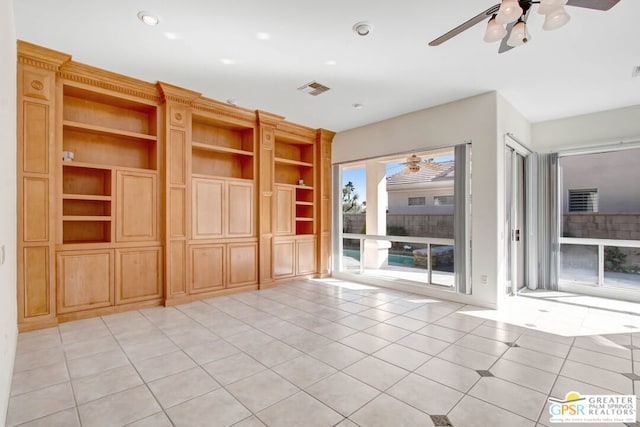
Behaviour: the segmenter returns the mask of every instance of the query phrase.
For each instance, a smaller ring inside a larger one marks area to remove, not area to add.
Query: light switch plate
[[[3,265],[5,261],[5,245],[1,245],[0,248],[0,265]]]

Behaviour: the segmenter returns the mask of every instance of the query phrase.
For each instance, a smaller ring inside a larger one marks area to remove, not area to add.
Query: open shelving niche
[[[62,161],[62,239],[64,244],[77,243],[107,243],[113,241],[115,175],[118,169],[157,172],[157,106],[85,89],[71,85],[63,85],[62,150],[74,152],[74,161]]]
[[[315,219],[314,212],[315,208],[314,197],[314,146],[312,142],[302,141],[276,136],[274,164],[275,164],[275,184],[291,186],[295,189],[295,235],[310,235],[315,233],[314,223]]]
[[[254,129],[252,128],[231,125],[207,117],[194,114],[192,122],[192,176],[202,178],[232,178],[253,181],[254,175]]]

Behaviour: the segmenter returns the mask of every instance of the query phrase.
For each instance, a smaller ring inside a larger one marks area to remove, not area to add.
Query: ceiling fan
[[[495,42],[501,40],[499,53],[503,53],[515,47],[527,43],[531,38],[526,27],[526,22],[533,5],[538,5],[538,13],[545,15],[545,20],[543,26],[543,30],[553,30],[561,27],[569,21],[570,17],[563,6],[572,6],[604,11],[609,10],[621,0],[502,0],[502,2],[491,7],[430,42],[429,46],[437,46],[452,38],[486,19],[489,19],[484,38],[485,42]]]
[[[443,169],[439,164],[435,162],[433,158],[423,159],[413,153],[411,156],[409,156],[403,164],[405,168],[402,172],[402,174],[406,174],[419,172],[421,168],[425,168],[437,172],[441,172]]]

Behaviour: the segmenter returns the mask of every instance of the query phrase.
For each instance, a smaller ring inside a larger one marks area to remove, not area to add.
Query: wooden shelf
[[[111,201],[113,197],[105,195],[99,195],[77,194],[62,194],[62,198],[66,200],[71,200],[94,201]]]
[[[113,135],[147,141],[157,141],[157,137],[152,135],[145,134],[116,129],[67,120],[63,120],[63,125],[65,128],[70,129],[105,135]]]
[[[254,156],[254,153],[249,151],[231,148],[209,144],[201,143],[192,140],[192,148],[209,151],[247,156]]]
[[[312,222],[314,220],[313,218],[301,217],[296,217],[296,221],[307,222]]]
[[[299,201],[295,201],[296,205],[307,206],[313,206],[314,204],[313,202]]]
[[[73,161],[63,161],[62,164],[63,167],[89,168],[95,169],[108,170],[112,171],[117,169],[118,170],[129,171],[134,172],[157,173],[157,169],[151,169],[134,167],[113,165],[105,165],[93,163]]]
[[[197,173],[193,173],[190,175],[194,178],[215,179],[230,181],[237,181],[249,183],[254,183],[253,179],[243,178],[233,177],[214,175],[205,174]]]
[[[290,165],[300,166],[312,168],[313,164],[311,163],[294,160],[288,159],[287,158],[275,157],[274,159],[275,163],[285,164]]]
[[[91,163],[72,161],[63,161],[62,164],[63,168],[64,167],[89,168],[107,170],[111,170],[115,168],[113,166],[103,165]]]
[[[107,222],[112,220],[112,216],[86,216],[82,215],[84,216],[63,216],[62,219],[64,221],[88,221],[103,222]]]

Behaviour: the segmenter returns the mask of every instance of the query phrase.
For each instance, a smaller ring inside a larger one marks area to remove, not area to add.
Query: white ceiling
[[[497,2],[497,0],[334,0],[315,1],[303,0],[108,0],[14,0],[17,38],[71,54],[78,61],[152,82],[160,80],[191,89],[218,100],[235,99],[240,106],[270,111],[299,124],[339,131],[496,89],[532,122],[640,104],[640,78],[631,78],[632,68],[640,64],[640,44],[638,34],[640,0],[623,0],[607,13],[573,7],[567,8],[572,18],[567,26],[552,32],[542,30],[543,17],[534,10],[529,20],[530,43],[498,56],[498,44],[483,43],[484,22],[438,47],[429,47],[426,43]],[[315,98],[296,88],[315,79],[332,89]],[[157,14],[162,22],[154,28],[142,24],[136,16],[141,9]],[[358,21],[368,21],[375,27],[369,37],[357,37],[351,27]],[[256,32],[269,32],[271,40],[257,40]],[[171,41],[164,36],[168,31],[179,37]],[[234,60],[233,66],[220,63],[223,58]],[[364,109],[353,109],[353,103],[363,103]]]

